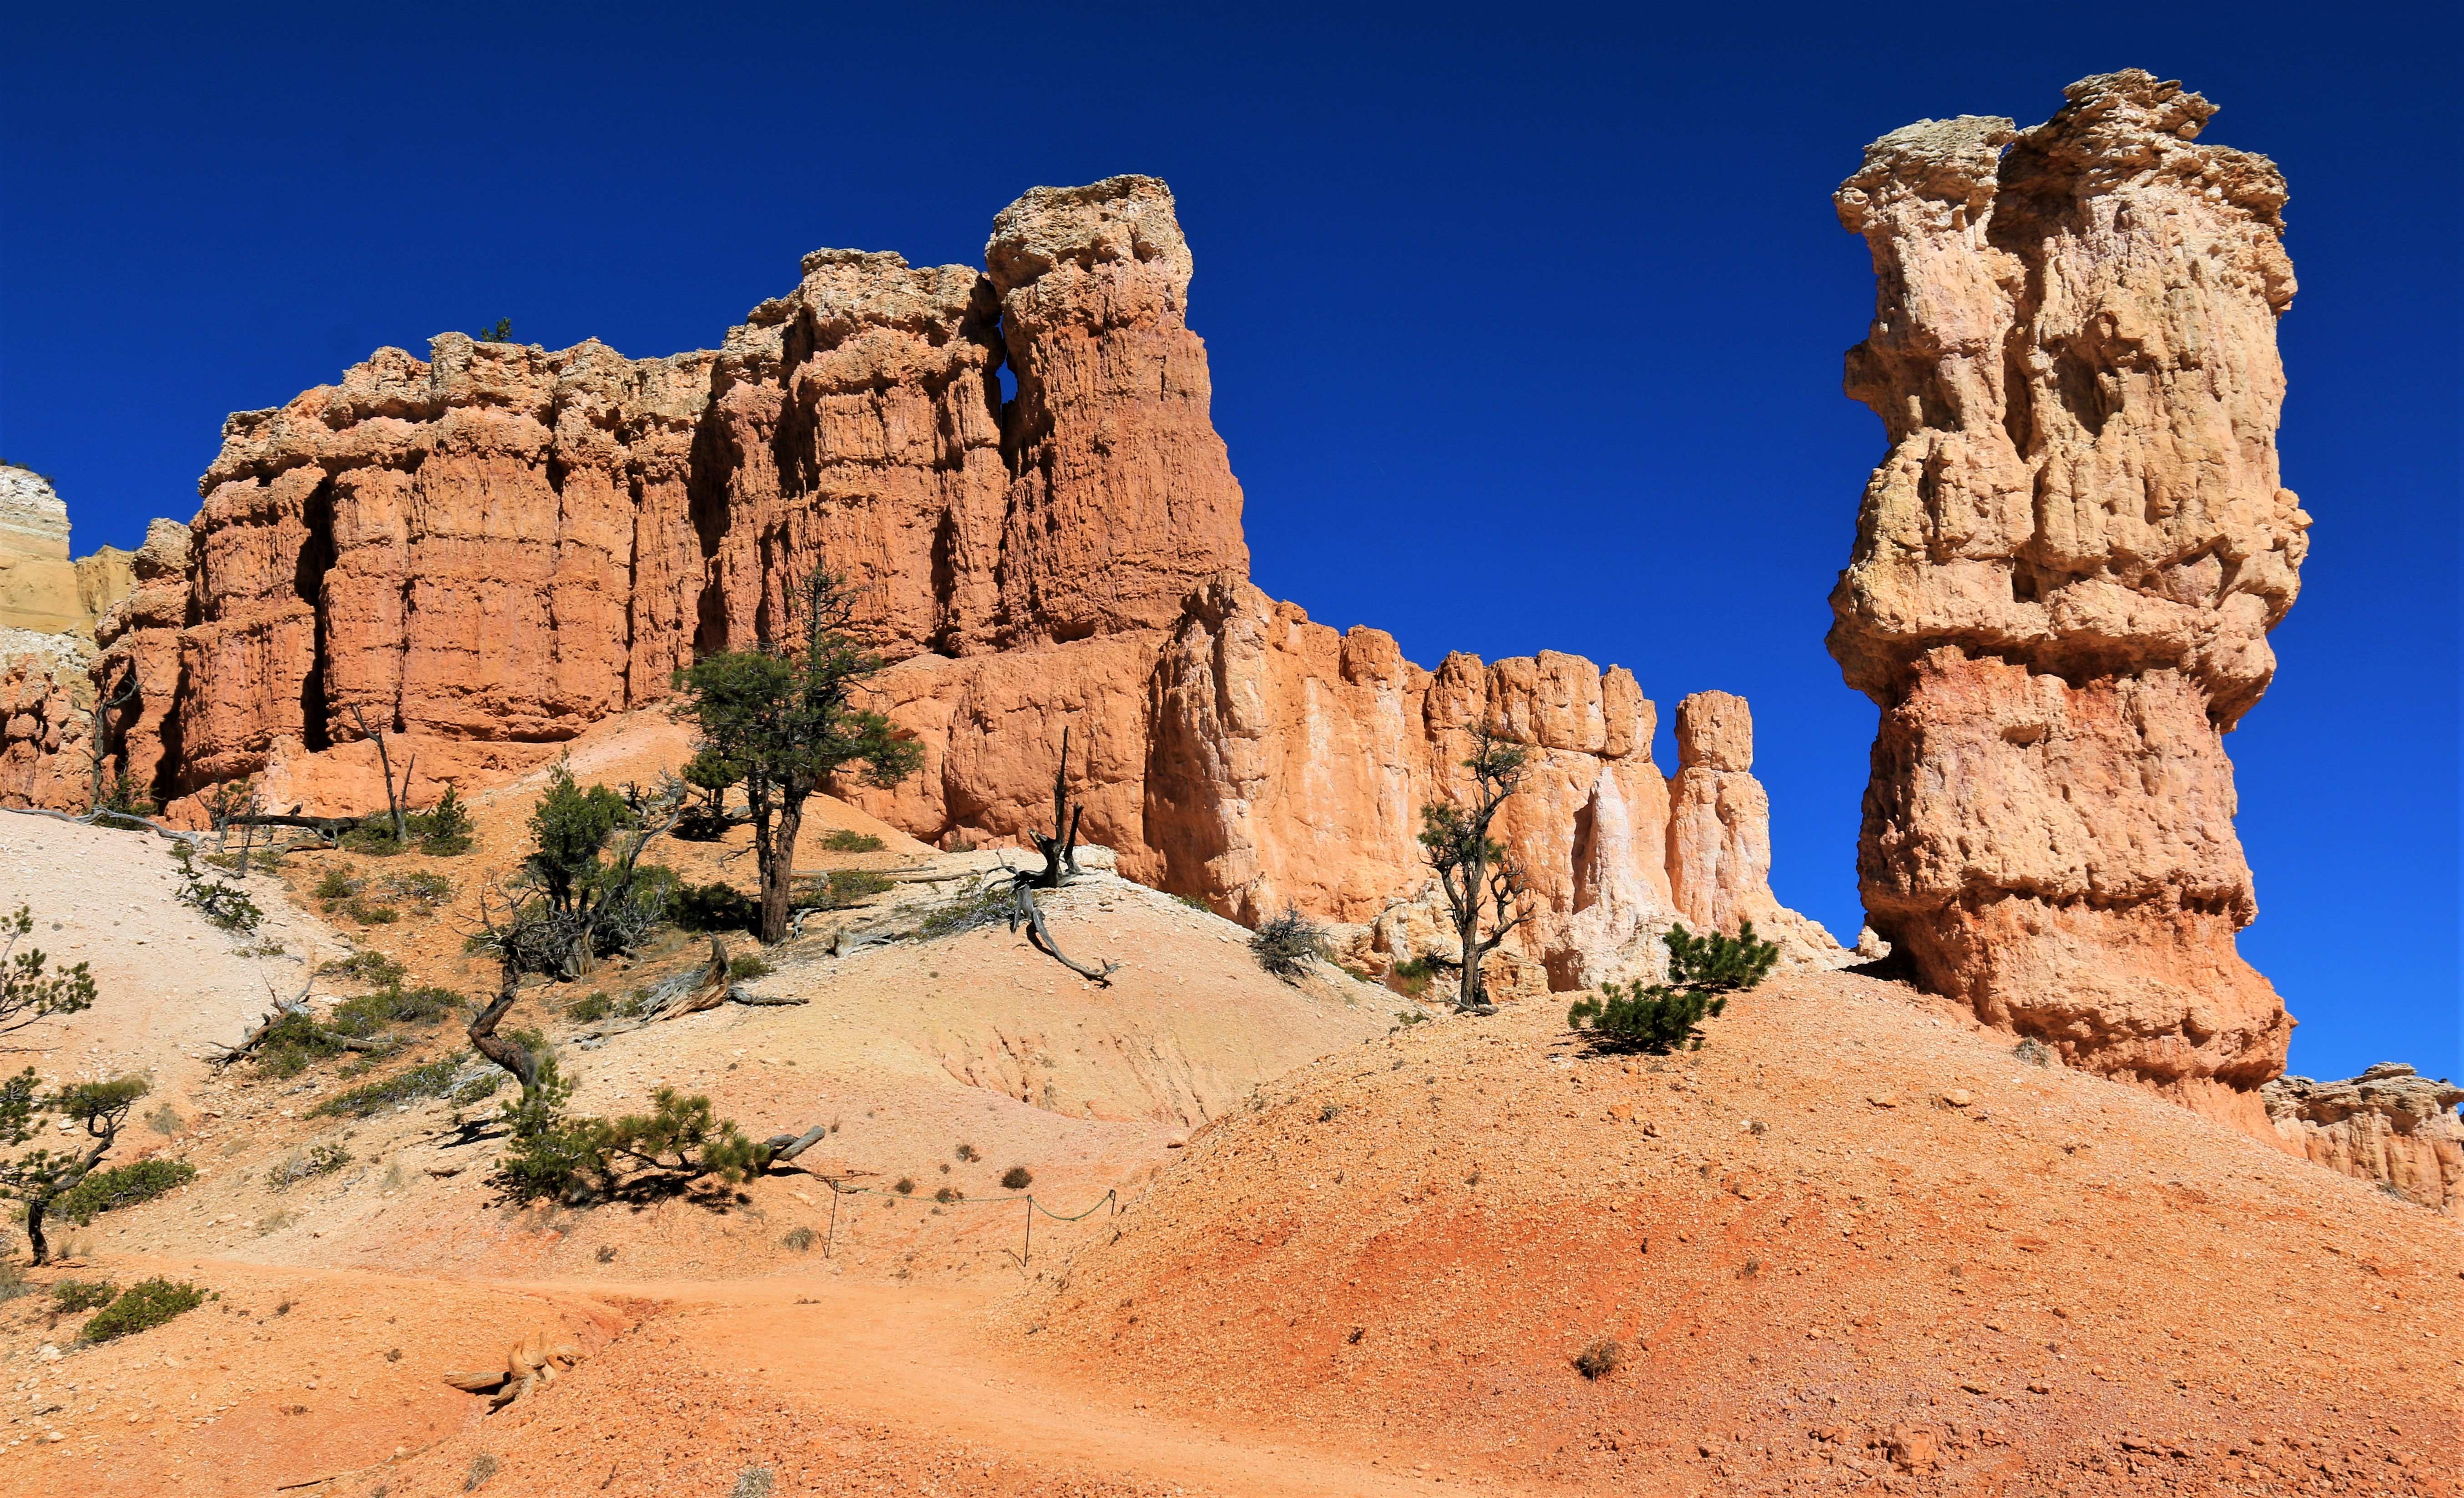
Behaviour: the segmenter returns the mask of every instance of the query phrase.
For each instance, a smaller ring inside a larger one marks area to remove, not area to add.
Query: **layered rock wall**
[[[2382,1062],[2354,1078],[2326,1082],[2288,1075],[2266,1084],[2261,1092],[2272,1126],[2286,1147],[2317,1163],[2367,1181],[2427,1206],[2451,1213],[2464,1209],[2464,1122],[2455,1110],[2464,1100],[2464,1089],[2421,1076],[2409,1065]]]
[[[2073,1064],[2133,1077],[2257,1131],[2266,1128],[2254,1090],[2280,1071],[2291,1024],[2271,987],[2235,954],[2234,934],[2256,914],[2250,874],[2234,831],[2233,773],[2219,738],[2257,700],[2275,667],[2265,636],[2294,602],[2309,519],[2278,479],[2275,439],[2284,388],[2274,330],[2295,289],[2281,239],[2284,181],[2265,158],[2194,142],[2213,106],[2176,85],[2132,70],[2074,83],[2055,119],[2031,130],[1981,116],[1920,122],[1881,139],[1837,195],[1841,221],[1869,243],[1880,289],[1872,331],[1848,356],[1846,389],[1881,417],[1891,447],[1865,491],[1853,558],[1835,593],[1830,647],[1848,679],[1883,709],[1865,804],[1859,874],[1870,919],[1932,988],[2060,1049]]]
[[[818,251],[794,292],[763,303],[714,351],[629,361],[595,341],[559,352],[443,335],[424,361],[391,349],[279,408],[231,417],[193,531],[139,557],[137,593],[106,624],[105,668],[143,683],[143,705],[116,738],[122,761],[167,799],[237,775],[264,775],[272,801],[361,810],[383,800],[362,727],[396,735],[395,763],[416,759],[415,804],[437,784],[532,764],[602,717],[668,699],[674,672],[701,653],[777,638],[798,582],[824,563],[859,587],[859,628],[896,664],[879,680],[884,709],[923,749],[922,772],[896,789],[844,792],[920,838],[1014,839],[1043,826],[1065,729],[1089,839],[1117,849],[1124,871],[1251,921],[1289,906],[1363,928],[1428,883],[1416,839],[1421,804],[1459,789],[1470,729],[1482,720],[1537,753],[1503,825],[1543,910],[1517,959],[1560,987],[1658,964],[1657,934],[1675,918],[1667,782],[1651,758],[1656,713],[1630,672],[1554,653],[1488,663],[1463,654],[1424,671],[1377,630],[1333,631],[1248,584],[1241,491],[1212,423],[1206,351],[1185,319],[1193,262],[1163,183],[1130,177],[1027,193],[996,219],[984,270],[911,267],[896,254]],[[1749,776],[1712,812],[1728,843],[1694,920],[1712,925],[1769,910],[1767,808]],[[1377,960],[1427,954],[1384,940]]]

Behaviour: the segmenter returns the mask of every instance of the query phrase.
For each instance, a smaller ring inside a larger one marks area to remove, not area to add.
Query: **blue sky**
[[[78,548],[136,542],[149,515],[189,516],[226,412],[277,404],[370,352],[509,317],[519,339],[558,347],[594,335],[635,356],[708,346],[820,245],[899,250],[913,261],[978,263],[992,215],[1026,187],[1148,171],[1173,183],[1198,262],[1191,320],[1207,341],[1260,584],[1329,623],[1388,628],[1416,659],[1561,649],[1629,666],[1660,703],[1715,686],[1753,700],[1782,897],[1850,936],[1859,923],[1852,857],[1874,709],[1843,686],[1819,643],[1880,425],[1839,394],[1839,362],[1871,310],[1869,264],[1827,201],[1868,140],[1913,119],[1976,112],[2041,121],[2074,77],[2133,64],[2187,80],[2224,107],[2206,139],[2273,155],[2292,181],[2289,242],[2303,289],[2281,329],[2291,390],[2281,442],[2286,478],[2317,518],[2302,600],[2277,633],[2278,682],[2230,740],[2262,914],[2242,944],[2299,1016],[2294,1068],[2338,1076],[2383,1058],[2464,1076],[2458,993],[2459,411],[2457,27],[2452,7],[2043,10],[2028,8],[1416,8],[1290,11],[1146,7],[256,8],[245,18],[142,5],[17,11],[0,117],[0,453],[54,475],[73,507]],[[1483,580],[1479,607],[1452,592],[1466,564]]]

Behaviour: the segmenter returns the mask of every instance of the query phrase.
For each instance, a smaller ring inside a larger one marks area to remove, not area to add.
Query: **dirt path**
[[[1052,1474],[1097,1473],[1174,1490],[1248,1495],[1379,1495],[1427,1491],[1446,1474],[1385,1470],[1382,1458],[1298,1443],[1288,1434],[1190,1424],[1057,1380],[1051,1373],[1003,1355],[979,1330],[985,1292],[814,1279],[749,1283],[612,1285],[561,1281],[502,1284],[496,1289],[554,1298],[639,1295],[667,1302],[666,1321],[684,1333],[699,1362],[789,1404],[990,1451]],[[1483,1481],[1484,1493],[1521,1491]]]
[[[1414,1464],[1415,1454],[1352,1449],[1287,1432],[1150,1413],[1133,1397],[1089,1389],[1008,1353],[984,1328],[1001,1286],[925,1287],[814,1276],[729,1282],[433,1279],[209,1260],[128,1260],[93,1267],[123,1280],[157,1271],[222,1287],[223,1299],[142,1338],[82,1352],[15,1396],[36,1419],[16,1423],[0,1469],[0,1494],[55,1492],[72,1486],[113,1498],[171,1491],[224,1498],[285,1491],[413,1498],[462,1491],[479,1466],[497,1475],[483,1486],[542,1498],[606,1491],[727,1493],[748,1468],[776,1472],[776,1493],[1067,1494],[1089,1498],[1158,1498],[1162,1494],[1379,1497],[1457,1485],[1490,1493],[1534,1491]],[[567,1377],[498,1416],[441,1382],[443,1369],[486,1367],[534,1324],[580,1341],[587,1355]]]

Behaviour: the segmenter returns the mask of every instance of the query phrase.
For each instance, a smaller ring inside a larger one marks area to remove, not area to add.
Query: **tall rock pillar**
[[[2309,518],[2279,482],[2275,440],[2284,386],[2275,329],[2296,288],[2281,240],[2284,182],[2266,158],[2194,142],[2213,105],[2134,69],[2077,82],[2051,121],[2024,132],[1998,117],[1920,121],[1878,140],[1836,198],[1843,224],[1868,240],[1880,288],[1872,331],[1847,357],[1846,391],[1882,418],[1891,447],[1865,490],[1852,561],[1833,595],[1832,654],[1883,711],[1863,811],[1859,875],[1871,924],[1912,959],[1919,980],[1995,1024],[2045,1040],[2075,1065],[2135,1079],[2257,1133],[2267,1128],[2255,1089],[2280,1072],[2291,1024],[2270,984],[2237,957],[2233,935],[2256,914],[2250,872],[2234,832],[2233,771],[2219,738],[2261,695],[2275,666],[2265,636],[2294,603]]]

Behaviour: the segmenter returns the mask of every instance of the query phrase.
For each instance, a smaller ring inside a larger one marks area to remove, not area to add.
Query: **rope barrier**
[[[1037,1201],[1032,1192],[1001,1197],[970,1198],[958,1195],[948,1201],[934,1199],[938,1205],[993,1205],[1023,1201],[1026,1205],[1023,1247],[1019,1257],[1022,1267],[1031,1259],[1032,1224],[1037,1212],[1058,1223],[1081,1222],[1109,1206],[1117,1215],[1117,1188],[1112,1188],[1087,1209],[1074,1215],[1062,1215]],[[900,1200],[914,1200],[906,1194],[873,1188],[842,1185],[843,1178],[822,1177],[833,1193],[829,1224],[825,1235],[825,1255],[829,1258],[834,1251],[835,1225],[840,1197],[847,1195],[878,1195]]]

